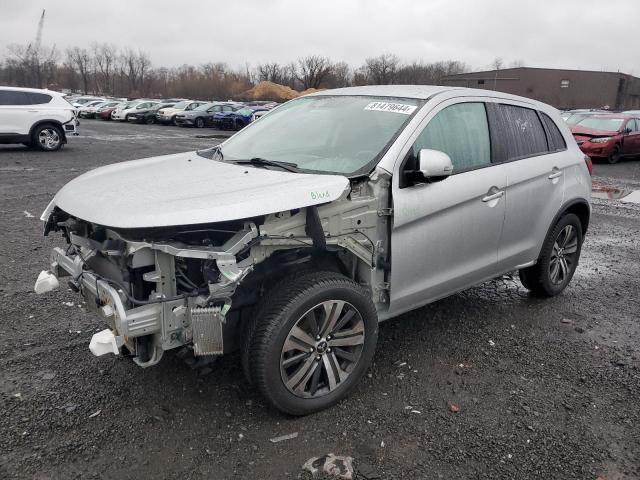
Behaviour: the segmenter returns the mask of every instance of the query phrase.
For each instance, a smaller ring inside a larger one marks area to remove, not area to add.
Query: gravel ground
[[[145,479],[308,478],[300,466],[310,457],[330,453],[353,456],[359,478],[436,478],[553,479],[640,478],[640,432],[639,261],[640,206],[597,199],[579,268],[570,287],[559,297],[545,301],[530,297],[515,277],[505,276],[383,324],[373,368],[349,399],[329,410],[304,418],[289,418],[272,411],[242,377],[237,358],[232,356],[193,370],[178,353],[165,355],[160,365],[143,371],[129,360],[113,356],[94,358],[87,349],[90,337],[105,326],[78,304],[79,297],[65,288],[40,297],[33,293],[34,279],[47,264],[50,248],[63,242],[56,235],[43,239],[38,217],[56,191],[70,179],[91,168],[117,161],[202,148],[219,140],[195,137],[216,132],[156,126],[134,126],[87,120],[81,124],[82,137],[75,138],[59,153],[38,153],[19,146],[0,146],[0,412],[0,478],[94,478]],[[595,166],[594,178],[604,183],[640,189],[640,161]],[[297,438],[272,444],[271,438],[296,432]]]

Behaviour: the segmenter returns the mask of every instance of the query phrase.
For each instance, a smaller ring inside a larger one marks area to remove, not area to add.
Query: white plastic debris
[[[119,354],[118,342],[115,336],[111,330],[105,329],[93,335],[90,342],[89,349],[96,356],[100,356],[108,353]]]
[[[101,410],[97,410],[97,411],[91,414],[90,414],[88,418],[93,418],[97,416],[101,413]]]
[[[68,307],[73,307],[74,305],[74,303],[72,302],[63,302],[63,306],[64,305]]]
[[[337,456],[331,453],[330,453],[321,457],[312,457],[305,462],[302,468],[315,476],[322,473],[335,478],[349,480],[353,479],[354,472],[353,463],[353,458],[345,456]]]
[[[59,287],[59,283],[57,278],[51,272],[45,271],[41,271],[35,283],[34,289],[37,294],[42,294],[53,290]]]
[[[495,342],[494,341],[490,339],[488,342],[490,346],[493,346],[491,347],[495,346]]]
[[[29,212],[25,210],[24,212],[23,212],[26,218],[34,218],[34,215],[33,215]]]
[[[284,435],[272,438],[270,440],[271,443],[276,443],[287,440],[293,439],[298,437],[298,432],[294,432],[294,433]]]

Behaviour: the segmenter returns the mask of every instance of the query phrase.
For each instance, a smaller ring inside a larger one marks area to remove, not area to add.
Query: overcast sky
[[[42,44],[55,44],[62,50],[70,45],[88,46],[94,41],[139,48],[149,53],[155,67],[223,61],[234,67],[271,61],[288,62],[302,55],[321,54],[359,66],[365,58],[383,53],[393,53],[405,60],[461,60],[476,70],[489,68],[494,58],[501,57],[506,65],[520,59],[526,66],[621,71],[640,76],[640,0],[320,0],[310,2],[302,0],[118,0],[94,1],[0,0],[0,59],[6,56],[6,46],[12,43],[28,43],[34,38],[41,10],[47,8]]]

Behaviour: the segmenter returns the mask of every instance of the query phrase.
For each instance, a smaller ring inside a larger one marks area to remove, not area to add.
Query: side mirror
[[[632,131],[632,129],[630,128],[625,128],[624,133],[625,134],[630,134]]]
[[[453,170],[452,162],[449,156],[445,153],[437,150],[425,149],[421,149],[418,155],[418,164],[419,172],[425,181],[431,182],[440,181],[445,179],[452,174]]]

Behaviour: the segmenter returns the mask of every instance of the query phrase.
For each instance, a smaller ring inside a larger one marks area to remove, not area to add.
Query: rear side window
[[[30,92],[28,95],[29,95],[32,104],[36,105],[41,104],[45,104],[49,103],[52,99],[52,97],[51,96],[47,94]]]
[[[517,106],[501,104],[494,104],[490,110],[490,115],[492,127],[493,143],[495,147],[494,161],[503,162],[547,153],[547,140],[543,126],[535,110]]]
[[[547,115],[545,113],[539,112],[547,131],[547,136],[549,147],[549,151],[553,152],[557,151],[566,150],[566,143],[555,122]]]
[[[448,154],[452,161],[454,173],[489,165],[491,161],[491,150],[487,115],[484,103],[471,102],[456,104],[445,108],[441,111],[430,121],[417,139],[413,147],[413,156],[416,160],[420,149],[429,149],[441,151]]]

